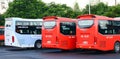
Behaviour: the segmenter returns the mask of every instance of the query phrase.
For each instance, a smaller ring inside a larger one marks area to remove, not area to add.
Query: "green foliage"
[[[15,0],[9,4],[9,7],[6,13],[2,15],[0,15],[0,21],[1,19],[0,24],[0,25],[4,25],[4,18],[7,17],[14,17],[29,18],[42,18],[46,16],[58,16],[62,17],[75,18],[79,15],[84,14],[88,14],[89,8],[88,10],[89,6],[88,5],[81,11],[79,8],[79,7],[78,3],[75,3],[73,10],[72,8],[67,6],[64,4],[56,4],[53,2],[52,2],[48,4],[46,4],[40,0]],[[112,17],[120,17],[120,5],[113,6],[109,6],[103,3],[99,3],[95,5],[91,5],[90,8],[91,6],[91,13],[94,14],[107,16]]]
[[[98,3],[100,4],[90,6],[91,8],[91,13],[94,14],[98,15],[102,15],[110,17],[120,17],[120,5],[119,4],[115,6],[109,6],[103,3]],[[82,14],[88,14],[88,9],[89,11],[88,7],[89,8],[88,4],[84,10],[83,8]]]
[[[4,16],[2,15],[0,15],[0,26],[3,25],[4,25]]]
[[[107,7],[109,6],[103,3],[97,3],[99,4],[90,6],[91,8],[91,13],[93,14],[102,15],[106,12],[107,12],[109,8]],[[88,4],[84,10],[83,8],[83,14],[88,14],[89,12],[89,8],[88,10],[89,6],[89,5]]]
[[[45,8],[43,7],[46,7],[45,2],[44,4],[41,0],[37,1],[39,0],[14,0],[13,2],[9,4],[9,8],[5,14],[6,14],[6,17],[15,17],[28,18],[41,18],[43,17],[42,13],[43,14],[44,11],[45,13]]]
[[[116,5],[116,6],[109,7],[108,13],[107,11],[104,15],[106,16],[113,17],[120,17],[120,5]]]
[[[64,4],[63,5],[59,4],[54,4],[56,3],[52,2],[46,5],[48,6],[47,10],[44,12],[44,16],[57,16],[64,17],[75,18],[76,16],[76,12],[74,12],[72,8],[69,7]]]
[[[79,6],[80,5],[76,2],[73,9],[75,10],[73,11],[80,12]]]
[[[46,4],[40,0],[14,0],[13,2],[9,4],[9,8],[5,14],[5,17],[14,17],[29,18],[43,18],[45,16],[56,16],[67,17],[74,18],[79,14],[81,13],[76,11],[75,10],[74,12],[72,8],[67,6],[64,4],[60,5],[62,4],[56,4],[53,2],[52,2],[48,4]]]

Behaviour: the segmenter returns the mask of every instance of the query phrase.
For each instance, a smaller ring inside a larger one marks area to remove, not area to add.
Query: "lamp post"
[[[117,5],[117,0],[115,0],[115,5]]]
[[[91,5],[91,1],[89,0],[89,14],[91,14],[91,10],[90,5]]]

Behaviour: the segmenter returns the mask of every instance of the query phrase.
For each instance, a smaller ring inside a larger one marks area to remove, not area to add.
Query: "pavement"
[[[0,49],[0,59],[120,59],[120,53],[116,54],[112,52],[103,52],[97,51],[83,50],[78,50],[68,51],[64,52],[58,49],[40,49],[28,48],[30,49],[26,48],[21,48],[9,47],[1,46]]]

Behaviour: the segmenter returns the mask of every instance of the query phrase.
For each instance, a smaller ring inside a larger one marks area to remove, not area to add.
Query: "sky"
[[[46,3],[54,2],[58,4],[66,4],[68,6],[72,7],[72,9],[75,3],[75,1],[77,1],[79,5],[80,8],[84,8],[88,3],[89,5],[89,0],[41,0],[44,1]],[[115,5],[115,0],[99,0],[109,5],[110,6]],[[120,3],[120,0],[117,0],[117,3]],[[97,1],[95,0],[91,0],[91,2],[93,1]]]

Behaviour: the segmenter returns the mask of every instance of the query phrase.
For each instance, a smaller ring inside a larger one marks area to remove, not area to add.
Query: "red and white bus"
[[[3,45],[4,43],[4,26],[0,26],[0,45]]]
[[[45,48],[55,48],[63,50],[71,50],[76,48],[76,44],[75,46],[76,42],[76,24],[75,20],[73,20],[69,18],[65,18],[53,16],[47,16],[49,17],[44,17],[43,19],[42,34],[42,47]]]
[[[92,14],[90,15],[82,15],[77,17],[78,21],[77,22],[78,25],[77,26],[76,32],[77,30],[76,35],[77,39],[76,40],[76,48],[85,49],[94,49],[103,51],[107,51],[112,50],[117,53],[120,52],[120,17],[119,20],[115,20],[115,19],[104,16],[92,15]]]

